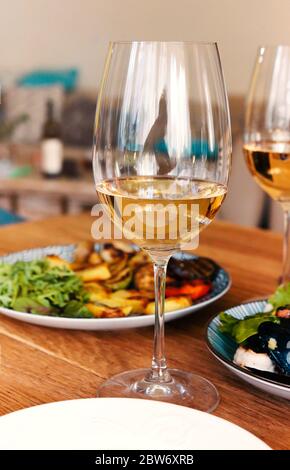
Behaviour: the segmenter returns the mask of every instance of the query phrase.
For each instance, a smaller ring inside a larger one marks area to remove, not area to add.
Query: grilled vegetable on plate
[[[149,325],[154,323],[154,285],[153,266],[148,256],[133,246],[122,242],[98,244],[83,242],[77,245],[57,246],[30,250],[13,254],[0,258],[0,313],[32,323],[56,327],[95,329],[123,328]],[[229,276],[218,266],[215,277],[204,272],[203,278],[196,272],[187,280],[183,265],[184,259],[194,261],[194,265],[198,267],[198,259],[203,263],[203,259],[189,254],[179,254],[170,264],[179,266],[178,273],[168,275],[165,305],[166,320],[178,318],[202,307],[222,295],[229,288]]]

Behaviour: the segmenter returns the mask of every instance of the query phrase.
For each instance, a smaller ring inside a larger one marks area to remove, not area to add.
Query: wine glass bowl
[[[154,266],[156,309],[153,359],[150,369],[125,372],[111,378],[100,387],[99,396],[130,396],[160,399],[188,405],[207,411],[214,409],[218,401],[216,389],[206,380],[191,373],[167,369],[164,348],[164,299],[167,262],[172,254],[183,249],[197,247],[199,232],[209,224],[218,211],[226,195],[231,155],[231,137],[228,104],[217,46],[213,43],[132,42],[128,43],[114,43],[110,45],[98,98],[96,115],[93,164],[96,188],[100,201],[124,237],[134,242],[147,252],[152,259]]]
[[[290,280],[290,258],[289,245],[290,223],[290,46],[264,46],[259,48],[247,99],[244,142],[244,152],[249,169],[257,182],[270,197],[280,203],[284,212],[285,226],[283,256],[283,271],[280,280],[283,284]]]

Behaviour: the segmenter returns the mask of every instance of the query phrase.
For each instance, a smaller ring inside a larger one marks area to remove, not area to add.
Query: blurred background
[[[91,172],[91,149],[96,97],[109,40],[175,40],[218,41],[230,101],[233,137],[233,168],[228,197],[219,217],[241,224],[281,230],[282,223],[280,211],[257,186],[248,173],[242,154],[242,142],[244,102],[258,46],[264,44],[290,44],[290,0],[71,0],[10,0],[1,7],[0,50],[0,78],[1,90],[0,125],[0,225],[24,219],[38,219],[51,215],[89,210],[96,201]],[[43,161],[42,156],[53,149],[55,160]]]

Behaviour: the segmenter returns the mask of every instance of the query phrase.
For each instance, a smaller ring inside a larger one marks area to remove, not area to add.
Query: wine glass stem
[[[155,292],[155,319],[154,342],[154,348],[152,361],[151,380],[155,380],[159,382],[167,382],[171,380],[170,375],[167,369],[167,365],[165,355],[164,332],[164,302],[165,296],[166,274],[168,259],[164,260],[163,259],[154,261],[154,270]]]
[[[283,250],[283,265],[282,280],[281,278],[282,283],[288,282],[290,279],[290,210],[284,210],[284,229]]]

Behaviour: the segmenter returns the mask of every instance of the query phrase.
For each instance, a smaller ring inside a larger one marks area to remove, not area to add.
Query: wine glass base
[[[115,375],[103,383],[97,391],[97,397],[118,397],[151,399],[186,406],[206,412],[211,412],[219,405],[219,395],[217,390],[214,385],[207,380],[195,374],[174,369],[169,369],[171,380],[166,382],[162,382],[149,379],[151,369],[137,369]]]

